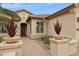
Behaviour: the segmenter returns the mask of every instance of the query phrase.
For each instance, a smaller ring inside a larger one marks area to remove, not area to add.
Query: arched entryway
[[[21,28],[21,35],[20,33],[21,37],[26,37],[27,35],[27,24],[26,23],[22,23],[20,24]]]

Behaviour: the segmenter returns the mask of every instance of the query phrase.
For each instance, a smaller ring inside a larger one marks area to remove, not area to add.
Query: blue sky
[[[57,11],[62,9],[70,5],[69,3],[15,3],[17,4],[13,3],[15,4],[7,3],[5,3],[0,5],[4,8],[5,8],[15,11],[19,10],[20,9],[25,9],[35,14],[51,14],[57,12]]]

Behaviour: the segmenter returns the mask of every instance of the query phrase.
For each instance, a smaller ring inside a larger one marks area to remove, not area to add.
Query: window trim
[[[41,21],[36,22],[36,25],[38,25],[36,26],[36,33],[44,33],[44,22]],[[38,23],[38,24],[37,23]],[[43,25],[42,25],[43,24]]]

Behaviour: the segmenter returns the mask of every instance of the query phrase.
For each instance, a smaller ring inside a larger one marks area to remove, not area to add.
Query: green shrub
[[[49,37],[50,36],[41,36],[39,39],[45,44],[50,44]]]
[[[0,44],[3,40],[3,37],[0,37]]]

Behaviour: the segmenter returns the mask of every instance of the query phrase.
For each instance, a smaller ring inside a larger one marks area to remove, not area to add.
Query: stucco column
[[[68,45],[69,41],[68,39],[63,39],[59,40],[52,38],[50,38],[50,49],[51,55],[56,56],[68,56],[69,54],[69,43]]]
[[[77,21],[79,16],[79,3],[75,3],[76,8],[74,10],[75,16],[75,20],[76,26],[75,24],[76,32],[76,39],[78,42],[78,46],[79,44],[79,22]]]
[[[16,36],[19,36],[20,37],[21,28],[20,27],[20,22],[16,23],[17,25],[16,32]]]
[[[11,44],[7,44],[4,40],[1,44],[0,42],[0,55],[3,56],[21,56],[22,54],[22,48],[21,48],[23,43],[22,40],[20,40],[16,43]]]
[[[76,39],[72,39],[69,43],[69,49],[70,55],[72,55],[76,53],[77,52],[77,48],[78,44],[77,45],[78,41]]]

